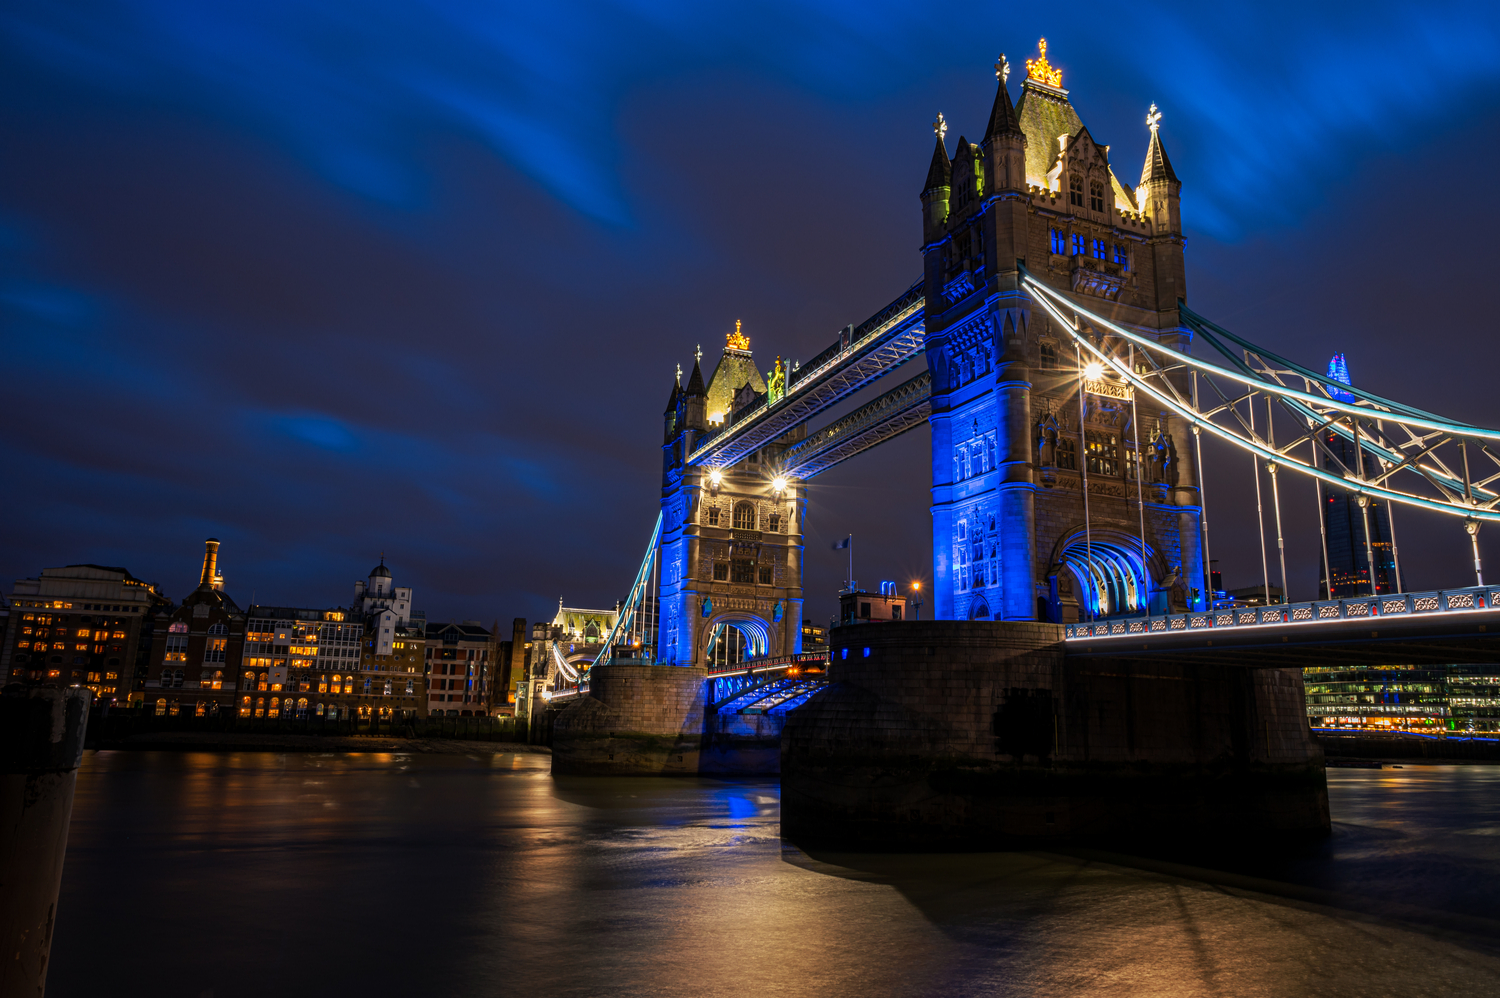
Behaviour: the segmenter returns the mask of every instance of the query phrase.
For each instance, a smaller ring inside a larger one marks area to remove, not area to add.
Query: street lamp
[[[1084,369],[1084,373],[1086,380],[1095,381],[1102,377],[1105,367],[1103,363],[1096,360],[1085,365]]]
[[[915,615],[913,619],[920,620],[920,609],[922,605],[921,594],[921,581],[914,581],[910,584],[915,596],[909,601],[914,609]]]
[[[714,469],[709,472],[709,482],[712,489],[716,490],[721,486],[723,477],[722,473],[719,469]]]

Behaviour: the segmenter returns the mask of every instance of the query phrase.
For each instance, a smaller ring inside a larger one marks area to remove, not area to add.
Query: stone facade
[[[801,426],[725,468],[688,466],[686,457],[718,428],[709,422],[714,399],[730,394],[752,399],[766,390],[749,361],[749,340],[732,333],[712,379],[705,385],[697,362],[686,386],[674,386],[664,417],[662,522],[656,660],[677,665],[704,665],[712,637],[723,628],[733,628],[743,635],[746,655],[793,655],[801,649],[803,524],[806,504],[805,489],[776,477],[779,454],[806,434]]]
[[[995,847],[1011,841],[1161,839],[1207,835],[1280,837],[1327,832],[1329,819],[1322,757],[1305,722],[1300,670],[1174,663],[1169,658],[1067,659],[1059,625],[1021,622],[909,622],[833,630],[832,687],[787,716],[782,745],[783,833],[796,840],[838,842],[848,846]]]
[[[1083,616],[1138,612],[1150,605],[1202,606],[1206,596],[1200,547],[1200,504],[1191,433],[1179,417],[1135,405],[1124,386],[1093,381],[1084,393],[1074,342],[1023,289],[1021,271],[1171,348],[1187,350],[1192,336],[1179,319],[1177,305],[1185,290],[1179,185],[1158,135],[1159,115],[1152,114],[1141,184],[1128,187],[1113,174],[1108,148],[1093,139],[1044,57],[1025,80],[1015,106],[1002,80],[981,142],[959,139],[951,159],[941,131],[923,193],[927,363],[933,374],[932,430],[934,614],[938,619],[1075,620]],[[1084,330],[1099,347],[1116,348],[1097,330]]]
[[[704,668],[633,664],[603,664],[590,671],[591,692],[568,703],[557,712],[552,723],[552,773],[562,775],[691,775],[699,772],[703,738],[706,685]]]

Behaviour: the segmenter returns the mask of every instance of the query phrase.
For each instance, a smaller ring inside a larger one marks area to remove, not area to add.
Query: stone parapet
[[[1305,724],[1300,671],[1179,663],[1150,659],[1067,659],[1060,626],[1025,622],[937,621],[843,627],[832,631],[831,687],[788,716],[782,739],[782,832],[794,840],[876,848],[994,848],[1023,841],[1164,839],[1206,836],[1279,838],[1327,832],[1328,814],[1322,755]]]

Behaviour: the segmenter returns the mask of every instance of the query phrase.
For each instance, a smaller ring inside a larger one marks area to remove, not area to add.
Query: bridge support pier
[[[699,773],[704,720],[706,668],[632,664],[599,664],[590,673],[590,692],[561,708],[552,724],[552,773],[562,775],[689,775]]]
[[[1306,725],[1301,671],[1140,659],[1066,658],[1060,626],[1031,622],[926,621],[836,628],[832,633],[831,687],[788,716],[782,742],[782,830],[793,842],[873,849],[994,848],[1047,840],[1056,841],[1279,840],[1327,833],[1329,818],[1323,758]]]

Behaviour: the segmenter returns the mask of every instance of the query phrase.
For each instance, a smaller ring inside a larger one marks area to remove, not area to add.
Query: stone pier
[[[1059,625],[1026,622],[940,621],[851,626],[834,629],[830,688],[787,716],[782,743],[782,830],[791,841],[857,848],[993,848],[1048,841],[1122,841],[1212,837],[1275,840],[1326,834],[1329,818],[1323,758],[1306,725],[1301,671],[1223,665],[1175,664],[1166,659],[1068,659]]]
[[[552,773],[562,775],[687,775],[699,773],[704,730],[705,668],[638,664],[599,664],[590,673],[590,692],[563,706],[554,717],[552,732]]]

